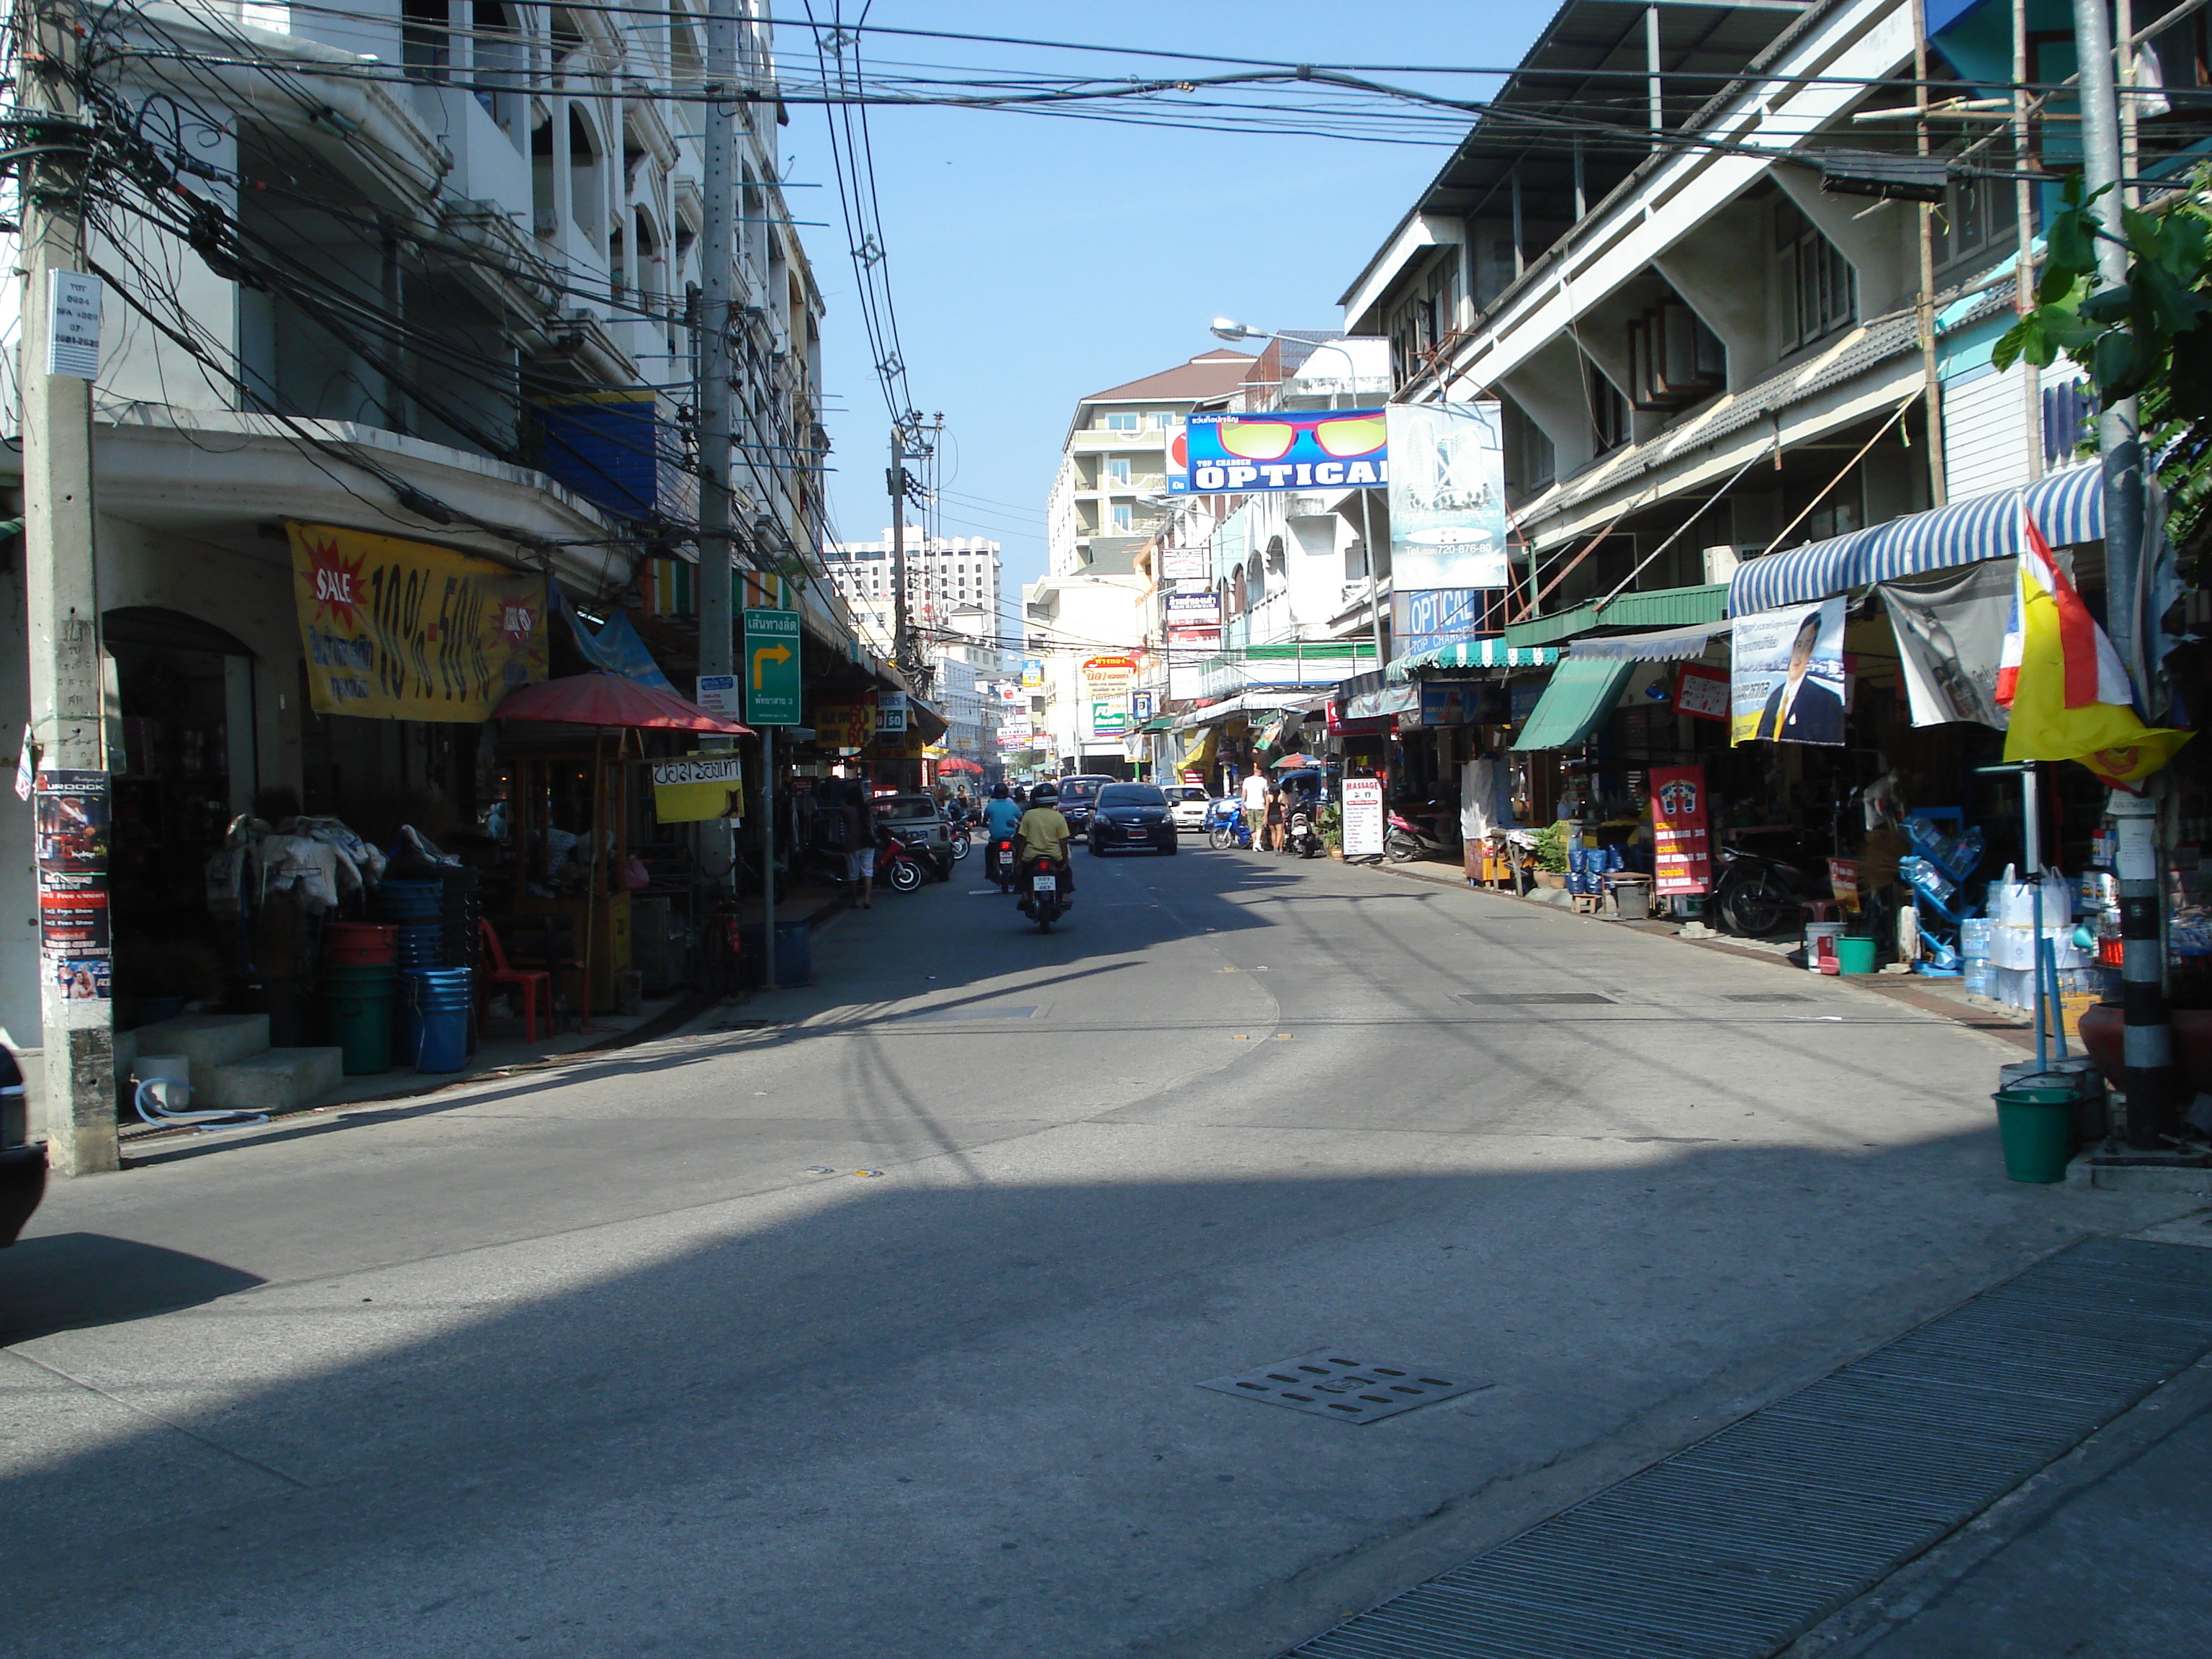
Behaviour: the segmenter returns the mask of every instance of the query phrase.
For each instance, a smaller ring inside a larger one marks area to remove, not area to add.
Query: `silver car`
[[[929,795],[916,793],[876,796],[873,805],[877,825],[898,837],[932,866],[940,879],[949,878],[954,861],[951,833],[937,802]]]

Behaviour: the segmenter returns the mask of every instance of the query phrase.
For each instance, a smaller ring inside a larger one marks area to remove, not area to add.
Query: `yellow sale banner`
[[[288,521],[298,613],[313,706],[320,713],[440,722],[483,722],[509,691],[547,675],[545,578],[446,549],[378,534]]]

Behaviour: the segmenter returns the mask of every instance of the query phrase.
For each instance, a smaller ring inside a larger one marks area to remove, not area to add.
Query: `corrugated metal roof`
[[[1504,638],[1509,646],[1552,645],[1598,628],[1677,628],[1723,621],[1728,615],[1729,585],[1708,584],[1685,587],[1622,594],[1607,605],[1594,601],[1559,614],[1513,625],[1505,630]]]

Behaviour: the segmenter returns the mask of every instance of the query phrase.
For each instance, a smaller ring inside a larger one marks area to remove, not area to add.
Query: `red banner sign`
[[[1709,891],[1711,885],[1711,853],[1703,766],[1699,765],[1655,767],[1650,773],[1651,805],[1655,846],[1655,886],[1657,896],[1696,895]]]

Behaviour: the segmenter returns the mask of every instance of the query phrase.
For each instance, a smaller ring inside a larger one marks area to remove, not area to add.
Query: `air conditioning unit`
[[[1739,563],[1746,557],[1755,556],[1760,550],[1756,544],[1721,544],[1703,549],[1704,581],[1709,585],[1729,582]]]

